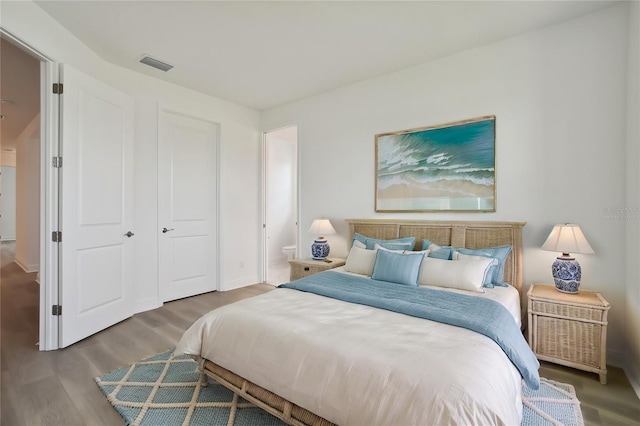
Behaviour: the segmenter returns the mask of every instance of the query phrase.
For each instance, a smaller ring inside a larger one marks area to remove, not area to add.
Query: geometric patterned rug
[[[539,389],[535,391],[524,385],[522,389],[523,409],[523,415],[522,426],[536,425],[573,426],[583,426],[584,424],[579,400],[577,399],[574,387],[572,385],[557,382],[541,377],[541,385]]]
[[[212,380],[207,383],[207,376],[197,370],[198,365],[188,354],[173,358],[173,348],[159,354],[95,378],[96,382],[109,401],[129,425],[142,426],[171,425],[268,425],[279,426],[285,423]]]
[[[279,426],[285,423],[212,380],[198,371],[198,364],[186,355],[173,358],[173,348],[164,352],[95,378],[96,383],[109,401],[129,425],[141,426],[176,425]],[[541,378],[540,390],[534,391],[523,385],[523,417],[521,426],[563,425],[584,426],[580,407],[573,386]]]

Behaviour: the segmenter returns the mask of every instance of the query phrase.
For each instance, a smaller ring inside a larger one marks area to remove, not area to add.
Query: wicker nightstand
[[[558,292],[552,285],[533,284],[528,291],[528,329],[529,345],[539,359],[599,374],[600,383],[606,384],[606,350],[607,316],[610,305],[600,293],[580,290],[578,294],[569,294]]]
[[[289,260],[290,268],[290,279],[291,281],[299,279],[312,274],[345,265],[346,261],[341,258],[329,258],[325,260],[315,260],[311,258],[307,258],[305,259],[297,259]]]

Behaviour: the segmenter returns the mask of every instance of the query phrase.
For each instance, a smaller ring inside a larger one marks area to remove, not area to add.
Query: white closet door
[[[125,235],[132,230],[133,213],[133,100],[127,95],[66,65],[60,69],[64,87],[61,97],[61,125],[62,131],[61,150],[63,163],[60,169],[60,216],[62,233],[60,271],[60,281],[62,313],[60,317],[60,346],[65,347],[133,315],[133,238]]]
[[[159,276],[161,301],[168,301],[216,290],[217,286],[217,172],[218,124],[162,109],[160,115],[158,170],[159,192],[158,196],[159,214]]]

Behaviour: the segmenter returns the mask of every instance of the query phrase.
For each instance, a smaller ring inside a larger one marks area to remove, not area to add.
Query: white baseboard
[[[133,308],[133,313],[135,314],[159,308],[164,305],[157,299],[147,299],[149,300],[139,301],[134,303]]]
[[[261,282],[257,275],[253,276],[242,278],[230,281],[223,282],[221,286],[220,291],[227,291],[252,285]]]
[[[625,374],[638,397],[640,398],[640,366],[636,360],[627,352],[614,351],[608,350],[607,353],[607,364],[616,367],[622,368]]]
[[[627,360],[623,369],[630,383],[639,399],[640,399],[640,366],[637,360],[632,359],[632,357],[628,355]]]
[[[28,273],[39,272],[39,264],[35,264],[27,265],[23,264],[19,259],[14,259],[14,261],[24,272]]]

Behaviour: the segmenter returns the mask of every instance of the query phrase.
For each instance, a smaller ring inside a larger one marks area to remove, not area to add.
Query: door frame
[[[41,64],[40,83],[40,166],[41,173],[40,182],[40,262],[39,266],[40,280],[39,323],[39,340],[38,344],[41,351],[48,350],[54,350],[59,348],[59,317],[53,316],[49,306],[58,305],[59,289],[59,260],[58,245],[47,236],[58,230],[58,202],[59,198],[58,175],[50,159],[59,155],[59,98],[53,94],[51,89],[54,82],[58,82],[58,65],[52,58],[25,42],[0,26],[0,35],[27,53],[39,60]]]
[[[159,142],[162,123],[161,122],[163,112],[169,113],[188,118],[214,124],[216,127],[216,138],[215,151],[216,159],[215,163],[216,189],[216,196],[215,200],[216,204],[215,211],[216,219],[214,225],[215,233],[216,237],[214,242],[216,255],[214,260],[215,264],[215,273],[216,287],[215,291],[220,291],[221,287],[221,277],[223,277],[223,263],[219,260],[221,259],[220,244],[221,237],[220,230],[220,216],[221,204],[220,200],[221,160],[221,143],[222,123],[203,116],[191,111],[166,103],[159,103],[157,107],[157,132],[158,154],[159,152]],[[156,218],[157,225],[156,244],[158,249],[157,258],[157,265],[159,268],[160,258],[160,243],[161,233],[160,226],[159,209]],[[160,288],[160,281],[158,276],[158,299],[161,304],[165,302],[162,293],[163,289]],[[159,202],[159,179],[157,179],[156,197],[156,201]],[[159,157],[157,159],[157,173],[161,173]]]
[[[266,283],[268,270],[268,251],[267,220],[269,203],[268,192],[268,178],[269,170],[267,150],[267,134],[290,127],[297,127],[296,156],[296,223],[296,255],[300,254],[300,246],[301,240],[300,229],[301,207],[301,175],[300,166],[301,150],[300,146],[301,132],[301,127],[299,123],[295,122],[291,122],[269,127],[262,130],[261,153],[262,174],[261,191],[262,224],[261,241],[261,281]]]

